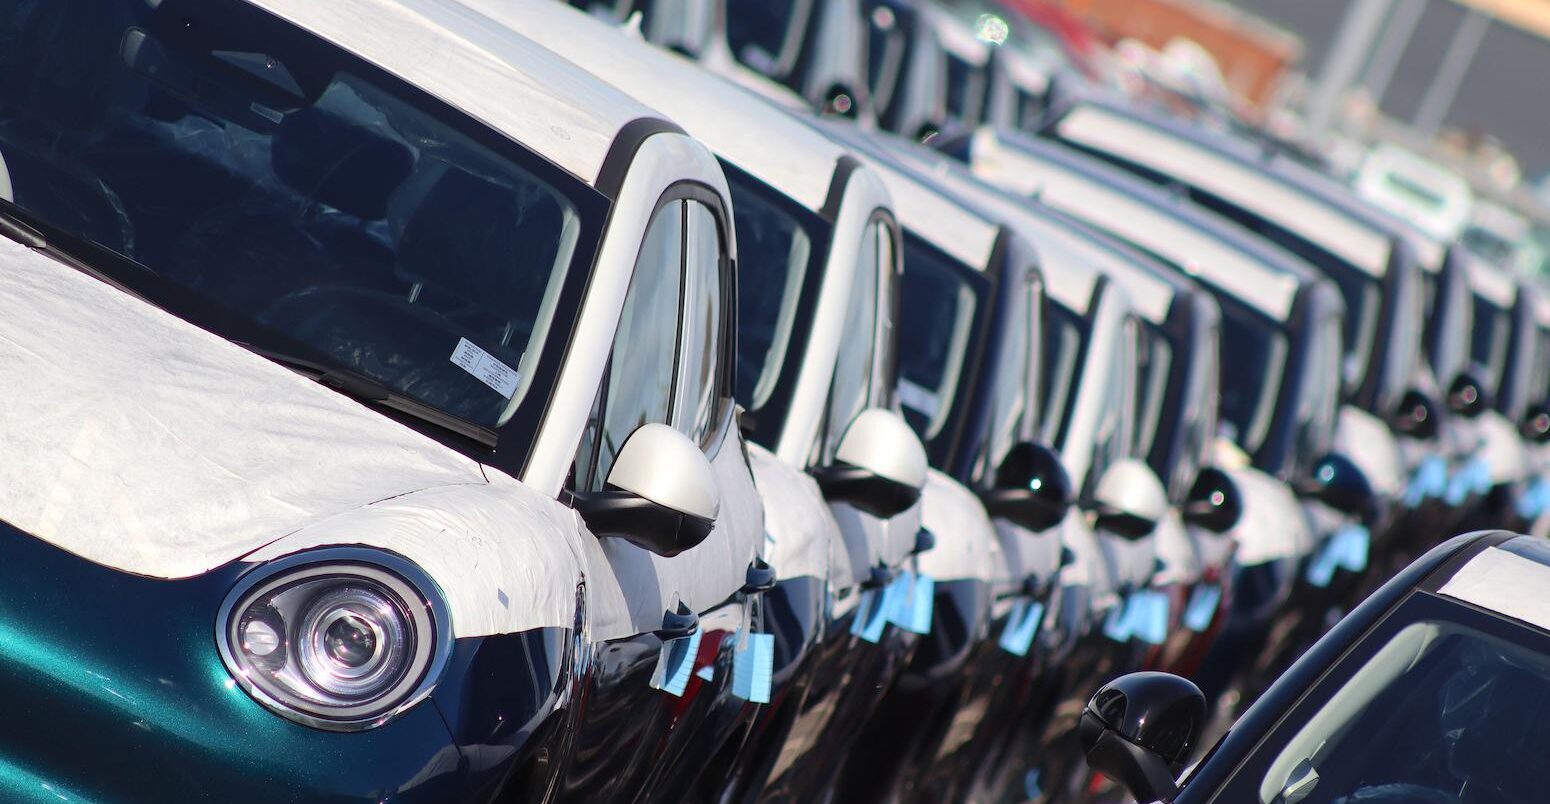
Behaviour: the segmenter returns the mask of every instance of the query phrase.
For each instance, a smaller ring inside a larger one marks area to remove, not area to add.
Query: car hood
[[[92,561],[129,572],[166,579],[195,575],[234,560],[292,532],[374,502],[434,487],[487,482],[479,464],[386,417],[148,304],[20,245],[0,239],[0,520]]]

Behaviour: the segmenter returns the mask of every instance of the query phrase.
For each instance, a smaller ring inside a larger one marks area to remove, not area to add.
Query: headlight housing
[[[446,662],[451,648],[450,620],[438,587],[419,567],[391,553],[361,548],[330,548],[293,555],[271,562],[245,575],[224,601],[217,623],[217,642],[222,659],[238,685],[268,709],[304,725],[335,731],[356,731],[380,726],[429,695]]]

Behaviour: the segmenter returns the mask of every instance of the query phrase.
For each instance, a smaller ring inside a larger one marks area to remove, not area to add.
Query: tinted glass
[[[878,296],[880,261],[885,255],[881,250],[882,224],[875,224],[868,228],[859,248],[854,278],[831,386],[824,450],[825,457],[830,456],[852,420],[866,407],[873,373],[874,350],[878,333],[878,315],[880,303]]]
[[[685,203],[687,211],[684,270],[685,292],[683,334],[683,362],[681,366],[683,409],[675,418],[677,426],[697,442],[704,443],[712,428],[714,416],[721,398],[723,326],[723,243],[716,218],[709,208],[696,200]],[[665,327],[668,318],[658,322]]]
[[[1084,358],[1087,333],[1086,322],[1063,306],[1051,304],[1047,311],[1044,328],[1044,342],[1045,358],[1042,365],[1041,385],[1043,398],[1041,406],[1043,417],[1041,439],[1058,450],[1064,448],[1065,433],[1073,405],[1080,363]]]
[[[1482,379],[1493,392],[1498,388],[1503,374],[1509,342],[1510,318],[1509,313],[1477,294],[1474,301],[1474,325],[1471,352],[1473,362],[1485,369],[1485,375]]]
[[[783,367],[790,345],[804,281],[813,255],[813,242],[795,213],[752,180],[729,171],[738,249],[738,355],[736,398],[747,410],[758,411],[769,400]]]
[[[1285,335],[1267,319],[1236,306],[1224,304],[1221,347],[1222,363],[1222,398],[1220,415],[1223,433],[1250,454],[1258,453],[1270,428],[1286,362],[1288,345]]]
[[[678,322],[683,257],[684,202],[674,202],[658,211],[647,233],[616,332],[602,412],[602,425],[595,448],[597,457],[591,487],[600,487],[626,439],[644,423],[670,423],[678,348]],[[587,478],[589,467],[584,464],[595,446],[583,443],[577,478]]]
[[[973,289],[944,257],[907,240],[905,254],[905,268],[901,291],[901,320],[908,323],[899,328],[900,376],[898,382],[898,395],[907,421],[926,439],[936,435],[945,423],[953,403],[961,374],[966,368],[966,354],[974,325],[977,300]]]
[[[767,73],[775,70],[786,46],[787,37],[796,35],[803,21],[798,15],[805,17],[813,0],[726,0],[726,21],[727,37],[735,55],[742,61]]]
[[[1034,281],[1030,281],[1012,298],[1008,317],[1003,328],[1004,340],[996,367],[992,395],[989,439],[985,449],[985,458],[980,467],[981,473],[993,471],[1012,447],[1033,434],[1033,425],[1037,422],[1036,379],[1039,375],[1039,357],[1037,352],[1042,301],[1041,287]]]
[[[505,423],[528,394],[572,257],[592,253],[575,199],[588,194],[510,143],[488,146],[491,136],[409,88],[245,3],[124,0],[2,0],[0,4],[0,145],[20,212],[134,261],[104,259],[102,267],[174,313],[221,334],[363,376],[462,419],[492,427]]]
[[[949,115],[966,125],[972,126],[978,123],[987,92],[985,68],[976,66],[948,52],[946,56],[947,70],[947,107]]]

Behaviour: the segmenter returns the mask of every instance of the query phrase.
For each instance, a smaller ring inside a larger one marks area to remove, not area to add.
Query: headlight
[[[428,695],[446,662],[451,647],[450,622],[438,588],[413,564],[392,554],[360,548],[334,548],[298,554],[272,562],[244,576],[225,600],[218,622],[217,643],[225,665],[245,691],[269,709],[305,725],[337,731],[361,730],[381,725]]]

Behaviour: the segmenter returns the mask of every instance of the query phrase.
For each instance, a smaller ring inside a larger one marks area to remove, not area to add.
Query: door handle
[[[922,528],[917,533],[912,554],[921,554],[933,550],[937,542],[935,535],[929,530]]]
[[[684,603],[680,602],[675,610],[665,612],[661,628],[653,633],[664,642],[689,636],[699,627],[698,615],[687,607]]]

